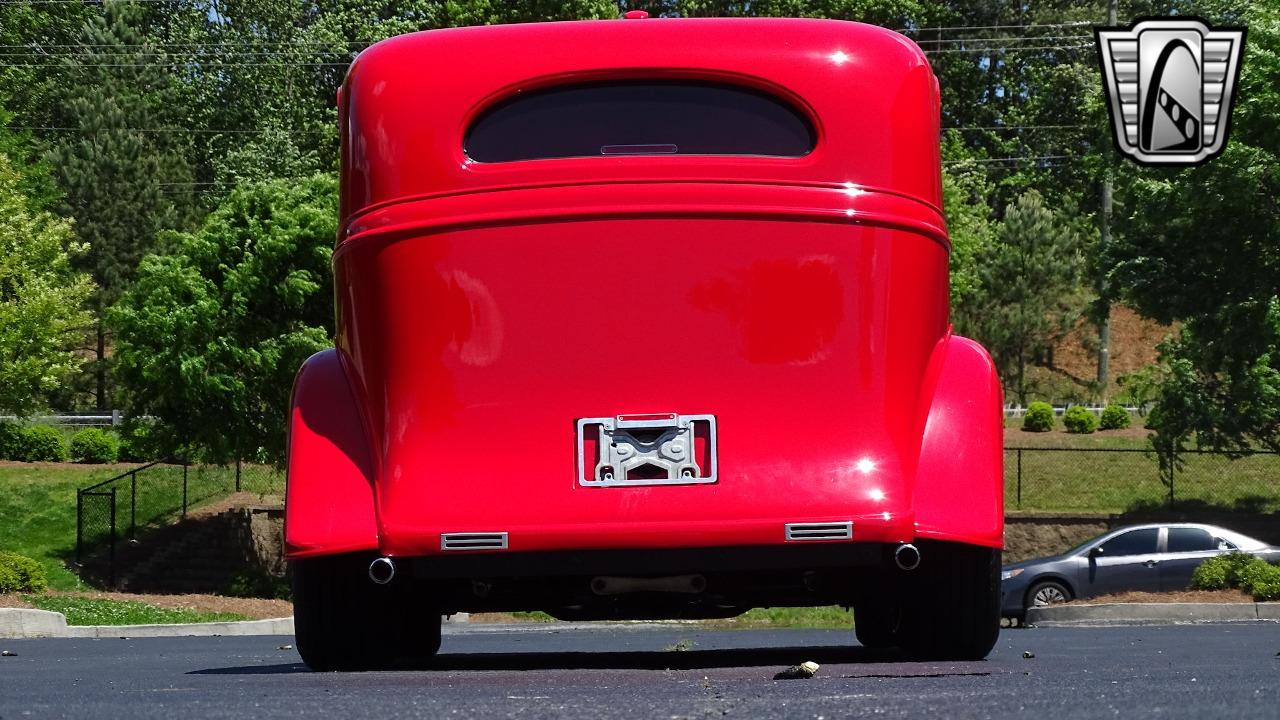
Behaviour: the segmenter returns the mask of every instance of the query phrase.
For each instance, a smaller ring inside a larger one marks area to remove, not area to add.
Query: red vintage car
[[[438,30],[389,39],[364,51],[353,64],[339,95],[342,155],[340,230],[334,257],[337,347],[309,358],[296,378],[290,419],[286,543],[293,570],[297,645],[312,669],[380,667],[437,652],[441,613],[542,610],[560,619],[720,618],[760,606],[852,606],[859,641],[930,658],[982,658],[998,635],[1002,496],[1000,386],[986,351],[949,330],[948,238],[941,209],[938,83],[919,47],[895,32],[851,22],[779,19],[629,19]]]

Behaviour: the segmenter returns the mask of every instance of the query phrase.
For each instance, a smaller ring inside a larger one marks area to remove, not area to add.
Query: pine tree
[[[1025,404],[1030,394],[1025,370],[1038,351],[1049,344],[1052,338],[1071,326],[1083,307],[1080,301],[1084,266],[1083,245],[1079,219],[1065,212],[1051,210],[1037,191],[1028,190],[1006,208],[1005,218],[996,231],[996,242],[985,249],[978,265],[981,289],[970,296],[965,313],[992,354],[1005,385]]]
[[[69,82],[58,98],[59,124],[72,130],[55,140],[47,158],[64,196],[63,211],[75,218],[77,236],[89,249],[77,261],[77,268],[89,272],[98,288],[90,304],[95,314],[95,396],[97,408],[109,408],[107,350],[109,339],[102,321],[103,313],[128,285],[142,256],[154,246],[158,230],[179,226],[185,209],[193,205],[191,174],[179,134],[156,132],[172,125],[174,84],[165,55],[150,45],[140,27],[142,14],[134,5],[106,4],[103,14],[87,22],[81,35],[79,52],[64,61]]]

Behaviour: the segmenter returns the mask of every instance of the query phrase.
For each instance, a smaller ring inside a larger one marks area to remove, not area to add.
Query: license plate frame
[[[674,413],[652,413],[577,419],[576,426],[578,483],[587,487],[601,487],[712,484],[718,482],[717,424],[714,414],[681,415]]]

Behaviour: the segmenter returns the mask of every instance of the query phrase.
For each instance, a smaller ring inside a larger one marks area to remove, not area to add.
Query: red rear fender
[[[1003,546],[1003,425],[1000,411],[1002,400],[1001,387],[990,356],[978,343],[964,337],[948,336],[936,348],[928,377],[935,385],[925,424],[914,496],[917,537],[967,543],[998,548]]]
[[[368,436],[338,350],[330,349],[315,354],[304,363],[295,380],[292,396],[287,456],[288,465],[285,530],[286,556],[291,559],[316,555],[377,549],[378,539],[374,510],[374,457],[367,440]]]

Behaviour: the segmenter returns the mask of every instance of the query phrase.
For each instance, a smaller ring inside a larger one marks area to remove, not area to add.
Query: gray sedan
[[[1002,574],[1002,616],[1021,619],[1029,607],[1126,591],[1174,591],[1187,589],[1194,570],[1206,559],[1232,551],[1245,552],[1273,562],[1280,560],[1280,549],[1223,528],[1200,524],[1172,523],[1124,527],[1092,539],[1058,556],[1020,562],[1004,567]]]

